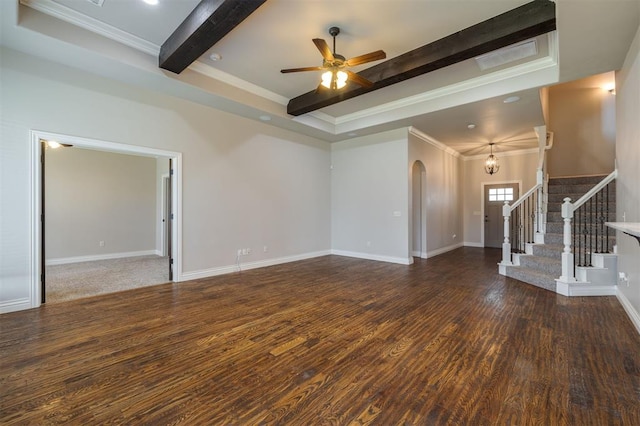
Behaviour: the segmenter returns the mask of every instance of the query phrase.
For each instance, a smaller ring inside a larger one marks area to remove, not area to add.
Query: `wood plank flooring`
[[[163,424],[250,425],[273,424],[304,425],[328,424],[343,425],[640,425],[640,338],[615,297],[567,298],[496,274],[500,250],[465,248],[407,266],[331,256],[186,283],[162,285],[51,305],[35,310],[0,315],[0,424]]]

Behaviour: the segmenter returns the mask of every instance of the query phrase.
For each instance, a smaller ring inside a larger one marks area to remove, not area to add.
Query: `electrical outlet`
[[[246,250],[246,254],[248,255],[251,254],[251,248],[247,248]]]
[[[626,286],[629,287],[629,279],[626,273],[622,272],[619,272],[619,274],[618,278],[619,284],[625,284],[626,282]]]
[[[100,247],[104,247],[105,245],[105,241],[99,241],[99,245]]]
[[[267,253],[268,251],[268,246],[264,245],[266,246],[263,246],[263,253]]]

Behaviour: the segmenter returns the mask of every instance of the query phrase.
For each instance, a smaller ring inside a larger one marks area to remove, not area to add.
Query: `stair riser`
[[[539,245],[532,245],[532,254],[536,256],[545,257],[553,259],[560,259],[563,248],[562,246],[550,246],[546,244]]]
[[[520,261],[520,265],[525,268],[529,268],[534,270],[558,277],[561,275],[562,269],[561,263],[559,257],[557,262],[545,262],[548,258],[542,258],[535,256],[528,256],[526,257],[521,257]]]
[[[541,277],[530,274],[525,270],[514,267],[508,267],[506,272],[506,276],[513,278],[517,280],[522,281],[540,288],[555,292],[556,290],[556,284],[554,278],[550,276]]]
[[[615,201],[612,201],[608,203],[594,203],[592,206],[594,213],[596,210],[596,206],[598,212],[604,210],[609,212],[609,217],[615,218],[616,205]],[[563,203],[562,201],[554,201],[556,202],[549,201],[547,208],[547,212],[561,212],[561,208]],[[571,201],[575,201],[578,199],[574,200]]]
[[[580,193],[584,194],[591,190],[595,185],[591,184],[579,184],[575,185],[548,185],[548,193],[553,194]],[[612,188],[609,188],[610,193],[614,191]]]

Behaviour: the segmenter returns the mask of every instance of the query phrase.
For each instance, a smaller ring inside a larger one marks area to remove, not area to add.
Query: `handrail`
[[[574,203],[572,203],[574,211],[581,206],[598,192],[611,182],[616,179],[618,174],[617,169],[616,169],[601,181],[585,194]]]
[[[534,192],[539,189],[543,185],[540,183],[538,183],[529,190],[523,195],[515,202],[511,205],[509,207],[511,212],[521,204]]]

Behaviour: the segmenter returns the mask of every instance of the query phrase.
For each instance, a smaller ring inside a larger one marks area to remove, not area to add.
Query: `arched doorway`
[[[426,169],[424,165],[421,161],[415,161],[411,169],[412,189],[412,204],[411,255],[414,257],[427,258],[426,237]]]

